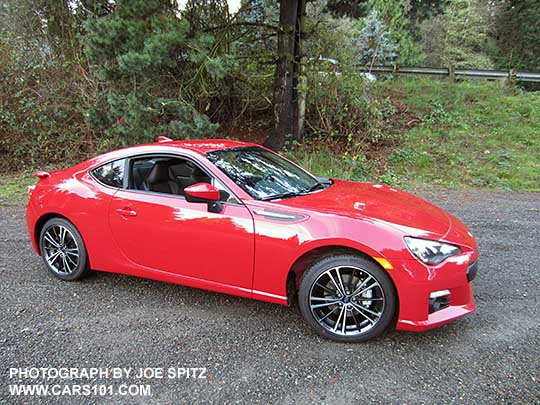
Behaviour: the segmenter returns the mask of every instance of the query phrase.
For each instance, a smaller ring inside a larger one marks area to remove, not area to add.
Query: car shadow
[[[77,283],[83,288],[98,289],[103,293],[122,295],[129,301],[141,303],[141,299],[157,306],[169,308],[191,306],[199,311],[208,312],[209,316],[216,316],[216,311],[222,311],[223,315],[243,316],[246,323],[253,322],[254,330],[267,333],[271,330],[276,335],[291,333],[298,337],[305,339],[307,344],[319,344],[324,341],[333,346],[351,346],[350,344],[331,341],[323,338],[317,334],[304,322],[298,309],[271,303],[168,283],[119,274],[94,271]],[[405,345],[411,347],[417,347],[436,345],[446,345],[463,338],[474,325],[465,318],[450,323],[431,330],[419,333],[402,331],[391,329],[382,335],[360,345]],[[258,326],[262,324],[269,326],[262,329]]]

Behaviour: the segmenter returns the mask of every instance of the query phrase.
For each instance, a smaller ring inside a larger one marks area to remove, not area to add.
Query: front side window
[[[302,194],[310,190],[318,182],[315,178],[304,170],[275,154],[259,147],[242,147],[211,152],[206,154],[207,158],[245,191],[253,197],[257,199],[265,200]]]
[[[92,170],[92,175],[98,180],[102,183],[109,186],[119,188],[123,188],[124,176],[125,159],[121,159],[103,165],[96,168]]]
[[[179,157],[163,156],[151,156],[149,157],[139,158],[132,161],[130,172],[130,189],[141,190],[166,194],[180,195],[184,195],[184,189],[192,185],[200,182],[211,183],[211,178],[201,169],[196,165],[190,161]]]
[[[132,160],[129,170],[130,174],[129,189],[168,194],[185,196],[184,189],[192,185],[203,182],[212,184],[221,191],[221,201],[239,203],[236,199],[226,188],[221,182],[211,177],[197,165],[190,160],[178,157],[166,156],[150,156]]]

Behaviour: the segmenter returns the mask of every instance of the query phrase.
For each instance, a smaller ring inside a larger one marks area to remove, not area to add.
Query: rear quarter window
[[[124,181],[124,177],[125,159],[121,159],[116,161],[110,162],[96,168],[91,171],[92,175],[100,182],[106,185],[117,188],[123,188]]]

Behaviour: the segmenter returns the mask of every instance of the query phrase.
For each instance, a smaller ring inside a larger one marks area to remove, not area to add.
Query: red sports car
[[[386,185],[354,182],[316,177],[279,155],[258,145],[227,140],[172,141],[161,136],[158,142],[123,149],[104,154],[65,170],[36,173],[39,183],[29,188],[27,222],[34,248],[54,275],[63,280],[76,280],[92,269],[153,279],[287,305],[298,305],[305,320],[322,336],[339,341],[358,342],[374,337],[393,325],[402,330],[421,331],[443,324],[472,312],[475,308],[470,280],[476,275],[478,250],[475,240],[465,225],[447,212],[421,199]]]

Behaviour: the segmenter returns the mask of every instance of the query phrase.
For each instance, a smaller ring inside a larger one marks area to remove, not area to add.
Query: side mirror
[[[216,202],[220,200],[220,191],[210,183],[197,183],[185,188],[184,191],[186,200],[189,202],[211,203]]]

